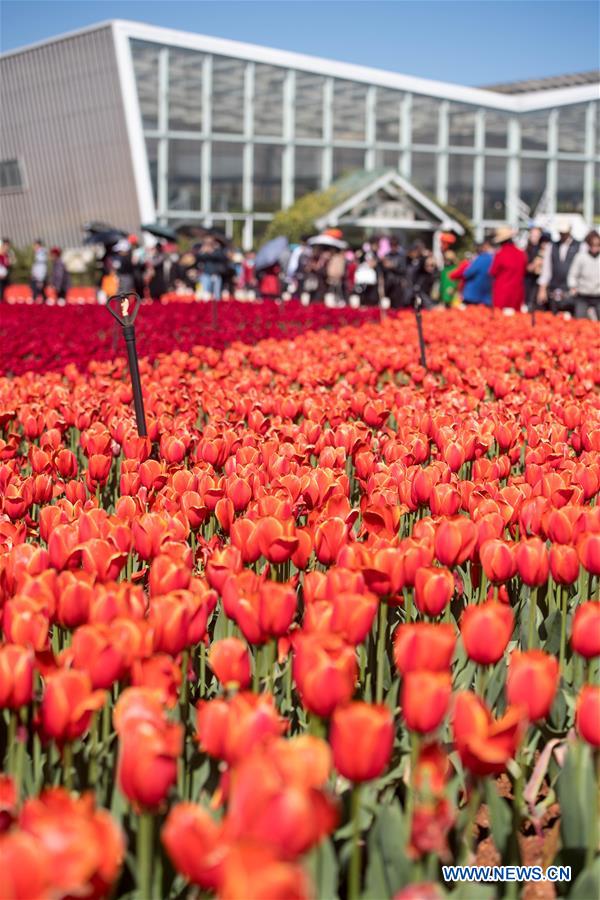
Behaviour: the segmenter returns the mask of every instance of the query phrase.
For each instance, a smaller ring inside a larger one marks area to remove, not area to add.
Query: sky
[[[596,0],[300,0],[155,0],[126,0],[122,2],[87,0],[0,0],[0,51],[6,51],[110,18],[128,19],[287,50],[470,86],[585,71],[600,67],[600,6]]]

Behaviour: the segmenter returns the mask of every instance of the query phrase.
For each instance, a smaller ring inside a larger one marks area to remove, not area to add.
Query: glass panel
[[[261,144],[254,144],[254,170],[253,174],[254,196],[253,209],[259,212],[267,212],[280,209],[281,205],[281,180],[283,147],[279,145]]]
[[[458,104],[450,104],[448,116],[448,124],[449,144],[455,146],[473,146],[475,142],[475,121],[476,117],[474,108]]]
[[[222,57],[213,57],[212,109],[212,132],[242,133],[244,126],[244,79],[245,63],[241,61]]]
[[[520,185],[520,198],[530,209],[531,214],[533,215],[545,190],[547,181],[547,164],[545,160],[531,159],[523,158],[521,162]]]
[[[353,170],[364,168],[364,150],[353,148],[334,148],[333,153],[333,178],[335,179]]]
[[[506,206],[507,163],[506,159],[495,157],[486,157],[484,165],[484,202],[483,219],[505,219]]]
[[[323,131],[323,91],[325,79],[321,76],[298,71],[296,75],[295,98],[295,131],[296,137],[305,138],[321,138]]]
[[[521,127],[521,148],[524,150],[537,150],[546,151],[548,140],[548,111],[534,113],[528,113],[520,117]]]
[[[572,153],[585,153],[586,104],[573,105],[575,106],[562,107],[559,109],[558,130],[558,147],[559,151]]]
[[[508,130],[509,116],[502,113],[490,110],[485,110],[485,143],[486,147],[495,148],[506,148],[508,145]]]
[[[135,40],[131,40],[131,47],[135,77],[143,127],[149,129],[158,129],[158,62],[160,49],[158,45]]]
[[[234,143],[222,142],[213,142],[212,149],[211,210],[218,212],[236,212],[242,210],[243,159],[243,145]]]
[[[152,186],[154,202],[158,206],[158,139],[154,138],[146,138],[146,148],[148,160],[150,178]]]
[[[595,150],[596,154],[600,156],[600,102],[597,102],[596,105],[596,143]]]
[[[334,85],[333,108],[333,128],[334,138],[346,140],[365,140],[366,100],[366,86],[358,83],[335,80]]]
[[[452,154],[449,158],[448,181],[448,204],[465,214],[470,218],[473,213],[473,191],[474,169],[474,156],[458,155]]]
[[[399,152],[395,150],[383,149],[375,149],[375,164],[376,168],[393,168],[397,170],[399,166]]]
[[[596,164],[594,168],[594,218],[595,224],[600,220],[600,165]],[[596,229],[599,226],[595,225]]]
[[[258,249],[263,242],[264,244],[264,237],[270,222],[262,220],[255,220],[253,222],[253,245],[254,249]]]
[[[438,144],[438,125],[439,101],[432,98],[419,96],[413,96],[412,105],[412,136],[411,140],[412,144]]]
[[[179,130],[200,131],[202,127],[202,74],[203,54],[177,48],[169,48],[169,83],[168,94],[169,126],[170,130]]]
[[[565,213],[583,213],[584,163],[559,161],[558,165],[557,186],[557,211]]]
[[[295,149],[295,169],[294,186],[295,197],[298,198],[308,193],[319,190],[321,185],[322,171],[322,149],[314,147],[298,146]]]
[[[436,155],[432,153],[427,153],[413,152],[411,163],[411,182],[430,195],[435,196],[436,192]]]
[[[174,210],[199,210],[201,206],[201,161],[202,143],[198,141],[170,139],[168,143],[168,208]]]
[[[274,136],[280,136],[283,132],[283,101],[284,79],[285,73],[283,69],[265,65],[257,64],[255,68],[254,107],[254,130],[257,135]]]
[[[377,88],[376,99],[376,140],[385,142],[400,143],[400,106],[403,96],[402,94],[396,91],[384,88]]]

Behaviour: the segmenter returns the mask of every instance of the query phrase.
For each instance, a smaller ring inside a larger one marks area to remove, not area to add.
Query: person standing
[[[485,239],[477,248],[477,255],[468,264],[463,273],[464,282],[463,301],[466,305],[483,305],[491,307],[492,303],[492,283],[490,275],[490,269],[494,258],[491,243]]]
[[[216,301],[220,300],[224,276],[226,272],[228,261],[226,254],[218,242],[209,236],[202,244],[197,260],[198,264],[202,267],[201,282],[204,293],[213,297]]]
[[[558,240],[547,245],[543,257],[541,274],[538,282],[539,286],[538,301],[542,304],[549,303],[552,312],[566,311],[573,312],[573,302],[569,295],[568,284],[568,277],[571,266],[580,249],[580,243],[573,239],[571,233],[571,226],[568,220],[559,219],[557,225],[559,236]]]
[[[406,254],[398,239],[393,237],[389,242],[389,250],[382,260],[384,289],[385,294],[390,300],[391,308],[400,308],[406,306],[408,301],[406,279],[407,265]]]
[[[567,284],[571,295],[574,299],[574,310],[576,318],[590,318],[598,321],[600,317],[600,234],[595,230],[591,230],[585,240],[587,247],[579,252],[575,258],[569,272]]]
[[[529,232],[528,241],[525,250],[528,261],[526,276],[525,290],[526,294],[526,304],[530,312],[534,310],[538,301],[539,286],[538,281],[541,274],[544,255],[546,245],[550,239],[548,234],[539,227],[533,225]]]
[[[0,303],[3,301],[5,292],[10,283],[11,269],[15,265],[16,259],[14,252],[12,248],[10,239],[5,237],[0,242]]]
[[[513,242],[514,232],[512,228],[504,226],[497,229],[494,236],[494,242],[498,247],[488,273],[492,279],[492,307],[499,309],[512,309],[516,311],[520,310],[525,300],[525,277],[527,266],[527,257],[524,251],[515,246]]]
[[[30,284],[34,302],[44,302],[45,297],[44,293],[47,279],[48,269],[48,253],[41,240],[38,237],[33,243],[33,262],[30,275]]]
[[[59,305],[64,305],[66,302],[66,295],[70,285],[70,277],[62,257],[62,250],[58,247],[53,247],[49,253],[53,262],[50,278],[50,286],[54,289]]]

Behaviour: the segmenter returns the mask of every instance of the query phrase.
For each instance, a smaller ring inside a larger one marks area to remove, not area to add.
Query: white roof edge
[[[0,53],[0,60],[34,50],[50,44],[69,39],[98,30],[112,27],[116,20],[104,20],[104,21],[62,33],[58,35],[28,44],[18,48]]]
[[[110,26],[129,37],[222,55],[230,56],[371,84],[498,110],[517,113],[600,99],[600,84],[589,84],[513,95],[498,93],[488,90],[439,81],[338,61],[227,39],[166,28],[128,20],[115,19],[105,21],[0,54],[1,59]]]

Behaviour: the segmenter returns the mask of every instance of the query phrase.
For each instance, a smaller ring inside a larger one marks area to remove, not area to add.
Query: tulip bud
[[[247,646],[239,639],[233,637],[223,639],[215,642],[211,645],[208,657],[209,666],[221,684],[227,688],[232,687],[244,689],[249,686],[251,679],[251,668],[250,657]]]
[[[507,699],[510,704],[524,708],[530,721],[536,721],[544,718],[548,715],[555,696],[559,680],[559,664],[556,658],[540,650],[530,650],[525,652],[513,651],[509,661],[507,681]]]
[[[514,617],[511,609],[506,605],[492,601],[477,605],[468,605],[461,616],[460,629],[463,642],[468,657],[479,664],[488,665],[498,662],[502,657],[510,639],[514,625]]]
[[[583,686],[578,698],[576,708],[576,728],[579,735],[594,748],[600,748],[600,686],[587,684]]]
[[[573,650],[583,657],[590,659],[600,655],[600,602],[586,602],[577,607],[572,623],[571,644]]]
[[[341,775],[354,782],[368,781],[378,777],[385,771],[390,759],[393,745],[394,733],[393,718],[388,706],[355,702],[336,709],[333,714],[331,726],[330,739],[335,767]]]
[[[412,671],[406,674],[403,679],[401,695],[401,710],[407,726],[410,730],[423,734],[433,731],[440,725],[444,718],[448,709],[451,693],[451,676],[449,672]]]
[[[420,612],[431,616],[438,616],[445,608],[450,601],[454,592],[454,579],[449,569],[433,567],[422,567],[416,571],[415,582],[415,605]]]

